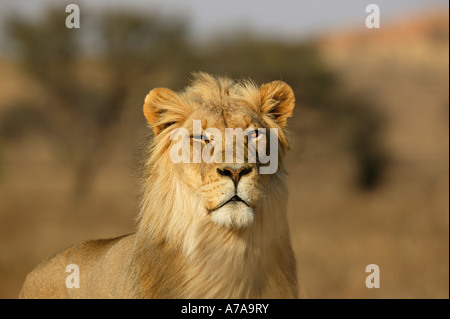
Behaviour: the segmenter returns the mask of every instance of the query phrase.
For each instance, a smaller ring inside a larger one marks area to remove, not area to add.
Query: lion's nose
[[[236,188],[238,183],[242,176],[249,174],[252,170],[252,166],[246,166],[242,167],[236,168],[231,167],[217,168],[217,172],[221,175],[230,177],[234,183]]]

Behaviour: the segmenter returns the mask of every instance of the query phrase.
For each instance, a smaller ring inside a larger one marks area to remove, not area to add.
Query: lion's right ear
[[[260,89],[261,103],[261,112],[265,115],[269,116],[283,129],[287,124],[287,120],[292,116],[293,110],[295,106],[295,99],[294,94],[292,89],[289,85],[282,81],[273,81],[273,82],[262,85]]]
[[[151,126],[155,136],[173,124],[182,122],[188,117],[189,107],[179,95],[171,90],[166,88],[155,88],[147,94],[143,107],[143,111],[147,121]]]

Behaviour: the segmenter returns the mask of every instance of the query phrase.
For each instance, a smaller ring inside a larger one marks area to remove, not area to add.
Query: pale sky
[[[122,8],[135,9],[141,12],[158,12],[170,16],[180,15],[187,18],[193,36],[198,39],[210,38],[218,33],[225,34],[237,30],[243,29],[262,36],[268,36],[286,39],[300,39],[331,31],[337,28],[363,28],[366,16],[365,9],[368,4],[374,3],[380,6],[381,24],[388,23],[396,18],[413,14],[420,14],[438,8],[448,10],[449,0],[308,0],[162,0],[74,0],[70,1],[62,0],[0,0],[0,20],[11,14],[23,14],[36,18],[49,5],[66,5],[73,2],[80,6],[81,15],[92,10],[104,10]]]

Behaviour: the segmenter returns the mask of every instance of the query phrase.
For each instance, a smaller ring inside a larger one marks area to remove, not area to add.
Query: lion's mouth
[[[229,200],[225,203],[240,201],[246,204],[247,203],[238,196],[236,195],[234,196]]]
[[[237,195],[235,195],[228,200],[220,205],[216,208],[213,210],[216,210],[230,203],[234,203],[241,202],[250,207],[250,205]]]

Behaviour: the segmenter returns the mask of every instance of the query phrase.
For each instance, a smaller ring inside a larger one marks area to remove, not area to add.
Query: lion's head
[[[242,229],[252,224],[259,209],[273,196],[279,195],[283,177],[283,154],[288,147],[284,130],[295,104],[293,91],[285,82],[275,81],[258,87],[250,81],[233,81],[227,78],[214,77],[204,73],[197,73],[191,84],[184,92],[177,93],[165,88],[157,88],[150,91],[145,100],[144,107],[144,114],[155,135],[148,164],[151,176],[147,185],[157,197],[158,187],[161,192],[171,192],[171,194],[158,194],[170,201],[181,201],[177,214],[190,214],[189,218],[193,220],[205,220],[230,229]],[[176,204],[159,202],[162,206]],[[147,203],[153,199],[147,197]],[[267,155],[264,161],[260,158]]]

